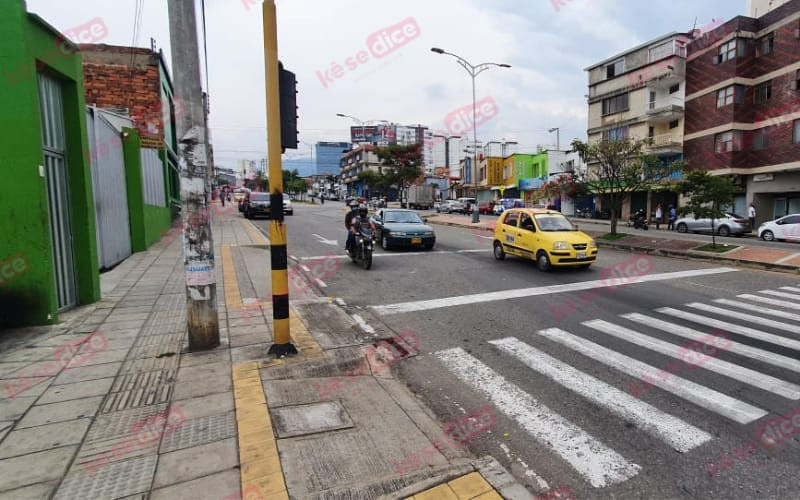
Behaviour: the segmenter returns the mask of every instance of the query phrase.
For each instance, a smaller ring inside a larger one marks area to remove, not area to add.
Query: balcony
[[[656,102],[650,102],[647,110],[648,122],[653,123],[666,123],[683,118],[684,114],[684,108],[682,105],[672,104],[663,104]]]
[[[651,154],[676,154],[682,152],[683,140],[683,136],[676,134],[660,134],[649,138],[651,142],[647,149]]]

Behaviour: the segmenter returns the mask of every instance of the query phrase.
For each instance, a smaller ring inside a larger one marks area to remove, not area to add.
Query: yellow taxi
[[[550,210],[522,208],[507,209],[499,219],[494,231],[494,257],[498,260],[503,260],[507,254],[535,260],[540,271],[546,271],[555,266],[576,267],[587,268],[596,261],[598,249],[595,241],[589,236],[582,232],[565,217],[561,213]]]

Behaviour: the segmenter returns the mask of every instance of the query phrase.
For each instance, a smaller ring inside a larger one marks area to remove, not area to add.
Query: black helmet
[[[366,216],[368,213],[368,209],[365,205],[361,205],[358,207],[359,215],[362,216]]]

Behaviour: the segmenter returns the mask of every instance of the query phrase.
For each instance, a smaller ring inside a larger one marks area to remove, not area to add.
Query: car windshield
[[[270,195],[267,193],[255,193],[250,195],[251,202],[252,201],[256,201],[261,202],[270,200]]]
[[[551,214],[540,214],[535,216],[535,218],[539,227],[542,231],[573,231],[577,230],[574,226],[568,219],[561,215]]]
[[[413,212],[386,212],[385,217],[385,223],[401,223],[422,224],[423,222],[419,216]]]

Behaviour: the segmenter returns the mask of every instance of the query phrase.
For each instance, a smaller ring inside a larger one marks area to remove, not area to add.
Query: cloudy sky
[[[537,145],[555,145],[555,136],[546,130],[559,126],[562,147],[576,137],[585,139],[587,115],[585,67],[651,39],[673,31],[689,31],[696,22],[699,28],[715,19],[746,15],[746,0],[371,0],[277,0],[279,53],[285,67],[298,75],[301,148],[285,155],[286,159],[309,158],[312,143],[322,140],[347,140],[351,120],[335,116],[340,112],[365,120],[384,120],[405,124],[423,124],[433,129],[445,129],[445,116],[471,103],[471,79],[452,57],[430,53],[430,47],[441,47],[473,62],[510,63],[511,69],[492,68],[477,78],[477,99],[491,98],[496,104],[496,114],[478,127],[478,141],[519,141],[518,151],[535,151]],[[265,110],[261,0],[205,0],[206,6],[212,136],[218,166],[233,166],[235,160],[265,157]],[[99,17],[109,29],[101,44],[149,46],[151,37],[169,55],[167,0],[143,0],[142,23],[136,41],[133,36],[136,0],[27,0],[28,8],[63,32]],[[380,45],[381,33],[394,33],[397,26],[407,34],[393,50]]]

